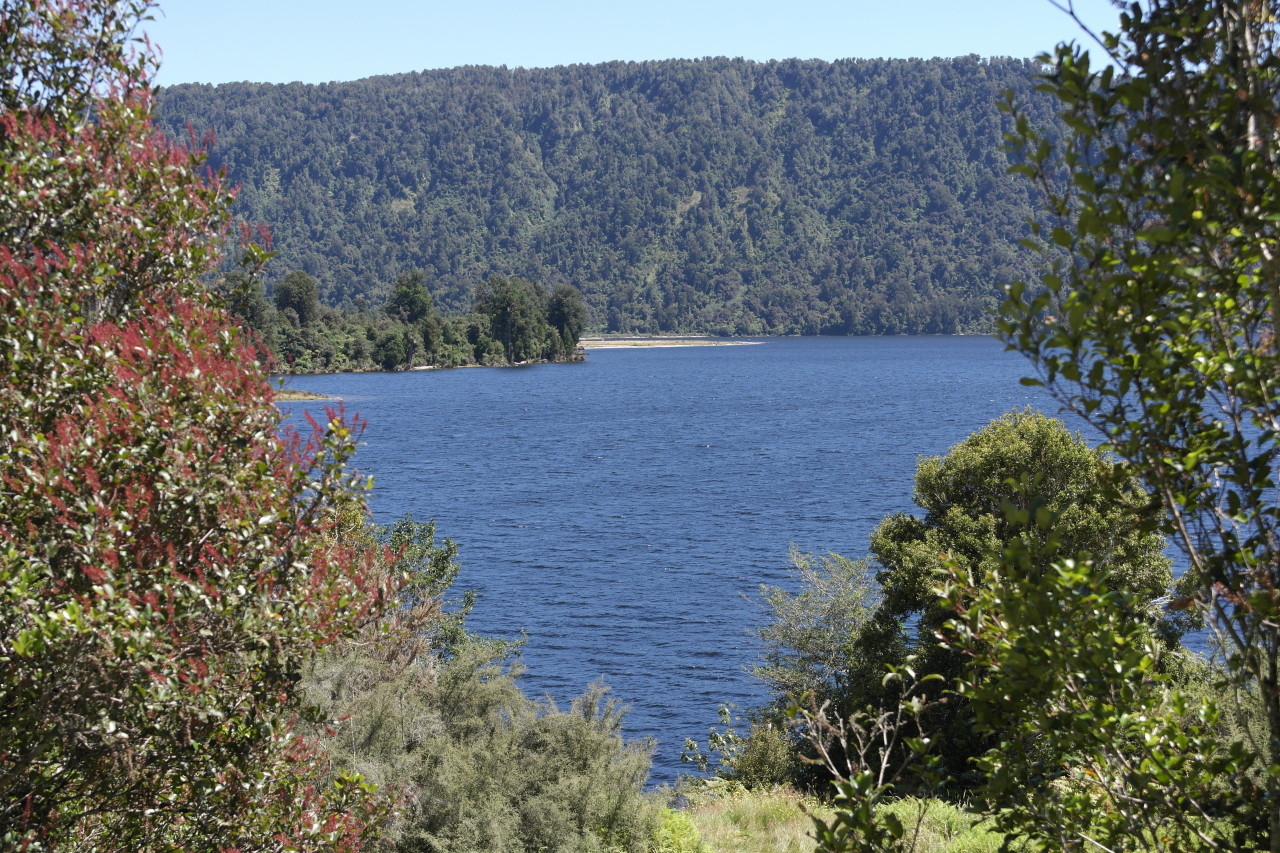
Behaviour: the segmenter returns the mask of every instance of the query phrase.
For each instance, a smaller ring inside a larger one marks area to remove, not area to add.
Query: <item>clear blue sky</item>
[[[538,67],[607,61],[726,56],[761,60],[788,58],[923,57],[967,55],[1030,57],[1080,35],[1070,18],[1046,0],[641,0],[453,0],[309,0],[164,0],[145,30],[164,53],[158,83],[253,81],[314,83],[469,64]],[[1119,15],[1108,0],[1074,0],[1079,15],[1097,29],[1114,29]]]

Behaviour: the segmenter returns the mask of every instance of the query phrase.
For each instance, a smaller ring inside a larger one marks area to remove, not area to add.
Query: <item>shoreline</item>
[[[585,350],[624,348],[671,348],[678,347],[757,345],[763,341],[712,337],[708,336],[627,336],[625,337],[584,337],[579,342],[579,347]]]
[[[333,400],[338,398],[306,391],[284,387],[274,387],[274,393],[273,402],[303,402]]]

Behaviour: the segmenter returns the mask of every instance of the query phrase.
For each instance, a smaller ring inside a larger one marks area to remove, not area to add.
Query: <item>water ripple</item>
[[[356,464],[375,478],[374,513],[383,522],[411,513],[420,520],[436,518],[438,533],[460,543],[460,586],[482,593],[469,625],[478,632],[512,637],[527,631],[522,682],[531,696],[548,695],[562,705],[602,675],[629,711],[626,733],[659,740],[652,780],[671,781],[685,769],[677,760],[685,737],[704,739],[722,701],[747,707],[763,698],[746,671],[758,654],[749,630],[763,621],[754,597],[760,583],[785,584],[788,546],[862,556],[869,531],[885,514],[909,510],[916,457],[939,453],[1011,408],[1037,402],[1054,412],[1038,393],[1016,383],[1026,366],[992,340],[980,338],[779,339],[754,347],[594,350],[585,364],[506,369],[299,377],[291,386],[345,398],[370,423]]]

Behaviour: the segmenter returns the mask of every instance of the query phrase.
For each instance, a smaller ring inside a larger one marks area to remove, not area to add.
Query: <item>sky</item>
[[[348,81],[376,75],[469,65],[500,65],[530,68],[611,61],[726,56],[757,60],[959,56],[963,55],[1033,57],[1061,41],[1084,38],[1076,24],[1049,0],[683,0],[313,0],[162,0],[144,30],[163,53],[157,83],[290,82]],[[1072,0],[1081,19],[1096,31],[1114,29],[1119,15],[1108,0]]]

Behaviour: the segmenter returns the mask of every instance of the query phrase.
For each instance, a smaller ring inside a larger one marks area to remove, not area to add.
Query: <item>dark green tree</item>
[[[277,310],[284,312],[290,309],[294,311],[301,325],[309,325],[317,318],[320,308],[318,297],[318,282],[305,272],[295,270],[284,277],[275,285],[274,302]]]
[[[1167,622],[1158,602],[1169,593],[1172,578],[1163,538],[1150,530],[1154,506],[1135,480],[1118,471],[1105,452],[1093,449],[1057,420],[1029,411],[1008,413],[954,447],[945,456],[921,458],[917,468],[914,497],[924,516],[899,514],[886,518],[871,534],[871,550],[878,567],[833,555],[823,561],[797,560],[801,590],[795,595],[769,587],[761,590],[772,620],[761,632],[764,663],[754,671],[776,694],[774,717],[808,693],[839,719],[866,709],[891,707],[898,699],[903,682],[884,680],[891,667],[911,667],[918,694],[928,707],[911,724],[928,730],[936,739],[953,787],[974,787],[971,760],[991,746],[991,734],[974,735],[972,712],[961,698],[947,695],[968,664],[969,655],[942,642],[955,609],[936,592],[953,570],[975,580],[997,573],[1008,543],[1015,540],[1038,555],[1038,571],[1065,555],[1090,554],[1103,578],[1129,595],[1133,611],[1125,615],[1176,644],[1178,628]],[[1059,522],[1048,532],[1037,523],[1037,515],[1051,514]]]
[[[384,370],[390,371],[400,369],[407,365],[409,358],[409,354],[405,344],[405,335],[402,328],[392,328],[381,333],[374,347],[372,356],[375,362]]]
[[[968,656],[939,642],[945,625],[954,615],[954,609],[935,592],[950,566],[975,581],[997,571],[1009,542],[1016,541],[1037,555],[1037,570],[1046,570],[1055,559],[1088,555],[1102,579],[1114,589],[1125,591],[1139,611],[1130,615],[1160,629],[1172,645],[1180,634],[1160,608],[1173,586],[1170,560],[1164,555],[1165,539],[1151,530],[1157,513],[1149,495],[1103,451],[1090,448],[1078,435],[1072,435],[1059,420],[1029,411],[1008,413],[954,447],[943,457],[925,457],[918,462],[913,499],[924,511],[923,516],[900,514],[886,518],[870,535],[871,552],[883,569],[876,575],[884,593],[876,618],[882,626],[911,626],[904,647],[916,657],[912,668],[920,675],[941,675],[934,691],[947,690],[967,665]],[[937,707],[926,722],[940,731],[949,770],[958,776],[972,769],[968,762],[987,748],[988,739],[972,737],[972,716],[955,700]],[[1036,513],[1050,513],[1056,520],[1051,531],[1036,524]]]
[[[569,285],[559,284],[553,290],[547,302],[547,321],[557,334],[559,349],[557,357],[568,358],[575,352],[587,322],[587,311],[582,295],[578,289]]]
[[[884,519],[870,535],[871,552],[883,568],[876,577],[883,589],[882,617],[895,623],[913,623],[916,640],[912,644],[925,670],[954,677],[959,660],[944,666],[936,637],[950,613],[941,606],[934,591],[949,562],[975,577],[998,565],[1006,543],[1019,538],[1047,562],[1058,556],[1088,554],[1109,585],[1130,592],[1145,603],[1144,615],[1153,625],[1164,621],[1157,602],[1169,593],[1172,581],[1170,561],[1164,554],[1165,540],[1150,528],[1157,515],[1148,495],[1101,450],[1092,449],[1058,420],[1028,410],[1008,413],[949,450],[945,456],[923,458],[918,462],[913,498],[924,516],[897,514]],[[1021,515],[1042,510],[1052,513],[1057,521],[1052,531],[1044,531]]]
[[[546,293],[537,285],[522,278],[491,276],[475,290],[475,310],[487,318],[492,339],[501,345],[508,363],[517,363],[546,357],[549,340],[546,313]]]
[[[416,326],[435,314],[435,305],[429,290],[425,274],[420,270],[412,270],[397,277],[388,300],[386,310],[389,315],[407,324]]]

